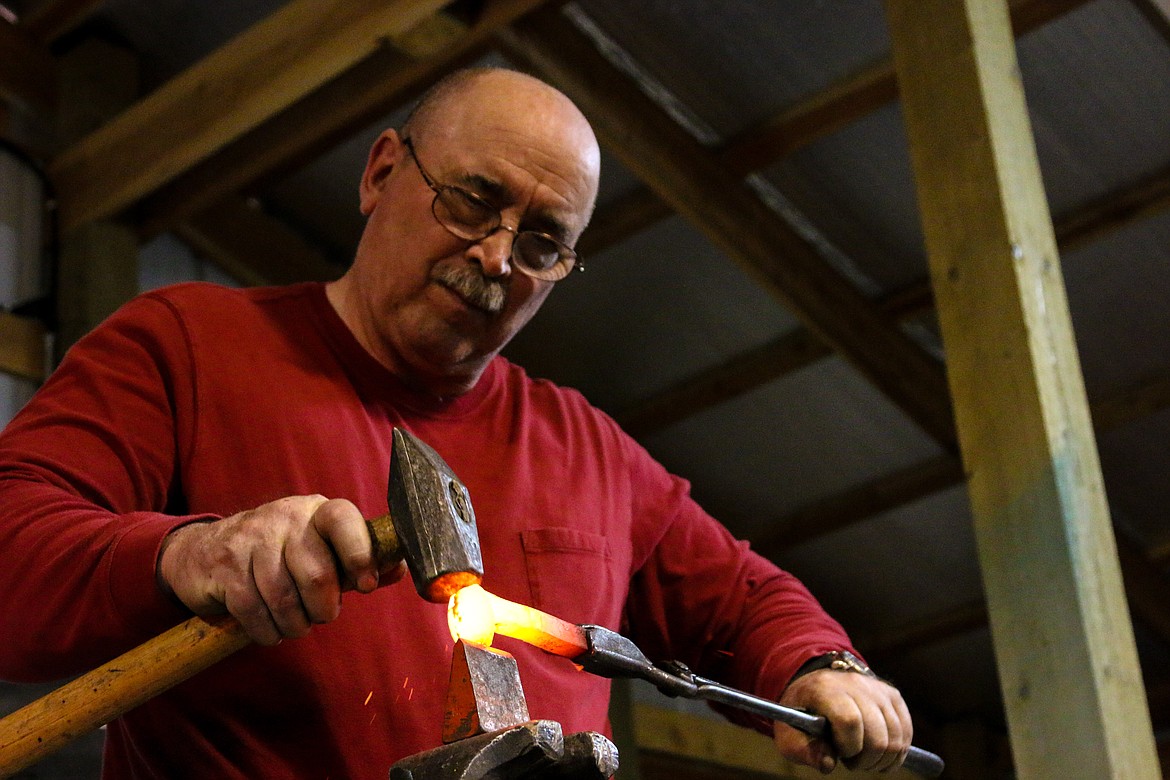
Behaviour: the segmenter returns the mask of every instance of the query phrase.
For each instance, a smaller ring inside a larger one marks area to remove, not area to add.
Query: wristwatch
[[[802,665],[793,678],[794,679],[817,670],[828,669],[839,671],[850,671],[876,678],[876,674],[860,659],[849,651],[832,651],[827,653],[814,657]]]

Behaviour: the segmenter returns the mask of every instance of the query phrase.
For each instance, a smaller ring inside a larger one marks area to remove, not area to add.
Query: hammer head
[[[444,604],[451,595],[464,586],[481,583],[483,575],[482,559],[477,529],[469,493],[447,464],[433,449],[411,434],[399,428],[394,428],[388,495],[391,518],[401,551],[410,571],[417,591],[424,599]]]

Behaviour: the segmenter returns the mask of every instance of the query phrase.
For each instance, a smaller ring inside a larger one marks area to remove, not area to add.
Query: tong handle
[[[828,722],[823,716],[818,716],[802,710],[785,706],[692,674],[690,679],[696,684],[696,697],[734,707],[786,724],[814,737],[823,738],[830,737]],[[926,778],[936,778],[940,776],[945,766],[941,756],[911,745],[902,766],[912,772]]]

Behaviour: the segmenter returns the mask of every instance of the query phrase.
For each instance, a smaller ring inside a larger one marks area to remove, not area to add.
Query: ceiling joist
[[[56,110],[56,63],[50,52],[24,31],[3,19],[0,19],[0,70],[0,101],[7,101],[19,104],[42,121],[51,120]]]
[[[930,459],[813,503],[771,522],[769,534],[756,538],[754,545],[765,556],[775,556],[787,548],[864,521],[882,512],[892,510],[961,484],[964,474],[957,460],[948,456]],[[1091,404],[1094,429],[1097,435],[1141,419],[1170,407],[1170,375],[1156,377]]]
[[[116,213],[244,133],[252,129],[377,50],[386,41],[400,38],[446,4],[440,0],[294,0],[151,94],[106,125],[63,152],[51,163],[50,172],[60,196],[60,216],[63,231]]]
[[[254,129],[234,139],[208,159],[190,167],[144,200],[139,210],[140,232],[144,237],[154,236],[230,194],[247,191],[257,184],[303,165],[410,100],[445,72],[468,63],[482,53],[484,44],[499,28],[544,4],[547,0],[498,0],[487,4],[474,20],[464,21],[441,11],[423,22],[410,40],[400,42],[401,46],[383,48]],[[420,31],[427,30],[426,46],[419,46]]]
[[[33,38],[43,42],[50,42],[70,31],[81,23],[103,4],[105,0],[41,0],[19,19],[19,27]]]
[[[786,108],[762,123],[730,140],[720,153],[721,160],[735,172],[744,175],[763,169],[784,157],[854,122],[897,99],[897,87],[892,59],[887,58],[844,77],[824,90],[797,104]],[[614,243],[670,214],[670,207],[660,201],[656,211],[651,211],[645,201],[655,197],[649,189],[641,186],[596,215],[583,240],[593,253],[591,231],[605,236],[605,240]],[[1011,4],[1013,28],[1018,37],[1055,20],[1089,0],[1015,0]],[[643,218],[638,222],[630,223],[631,233],[622,234],[607,224],[609,218],[619,218],[631,209]]]
[[[0,372],[39,383],[46,377],[45,352],[45,344],[46,332],[44,326],[37,320],[16,315],[8,312],[0,311]]]
[[[531,15],[500,36],[508,57],[521,62],[567,93],[589,117],[603,144],[759,282],[858,367],[863,374],[944,446],[953,446],[954,434],[949,399],[941,366],[825,262],[811,245],[757,197],[740,178],[726,170],[711,152],[703,148],[617,70],[590,43],[561,13],[542,11]]]
[[[285,284],[306,281],[330,281],[338,278],[344,269],[328,259],[324,253],[316,250],[283,223],[263,212],[258,205],[237,197],[228,197],[177,226],[174,233],[196,252],[210,260],[245,285]]]

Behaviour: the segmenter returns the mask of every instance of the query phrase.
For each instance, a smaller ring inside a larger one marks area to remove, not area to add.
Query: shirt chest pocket
[[[527,578],[535,607],[570,622],[604,625],[613,628],[618,627],[629,586],[629,551],[612,544],[608,538],[598,534],[567,528],[552,527],[522,531],[521,535]]]

